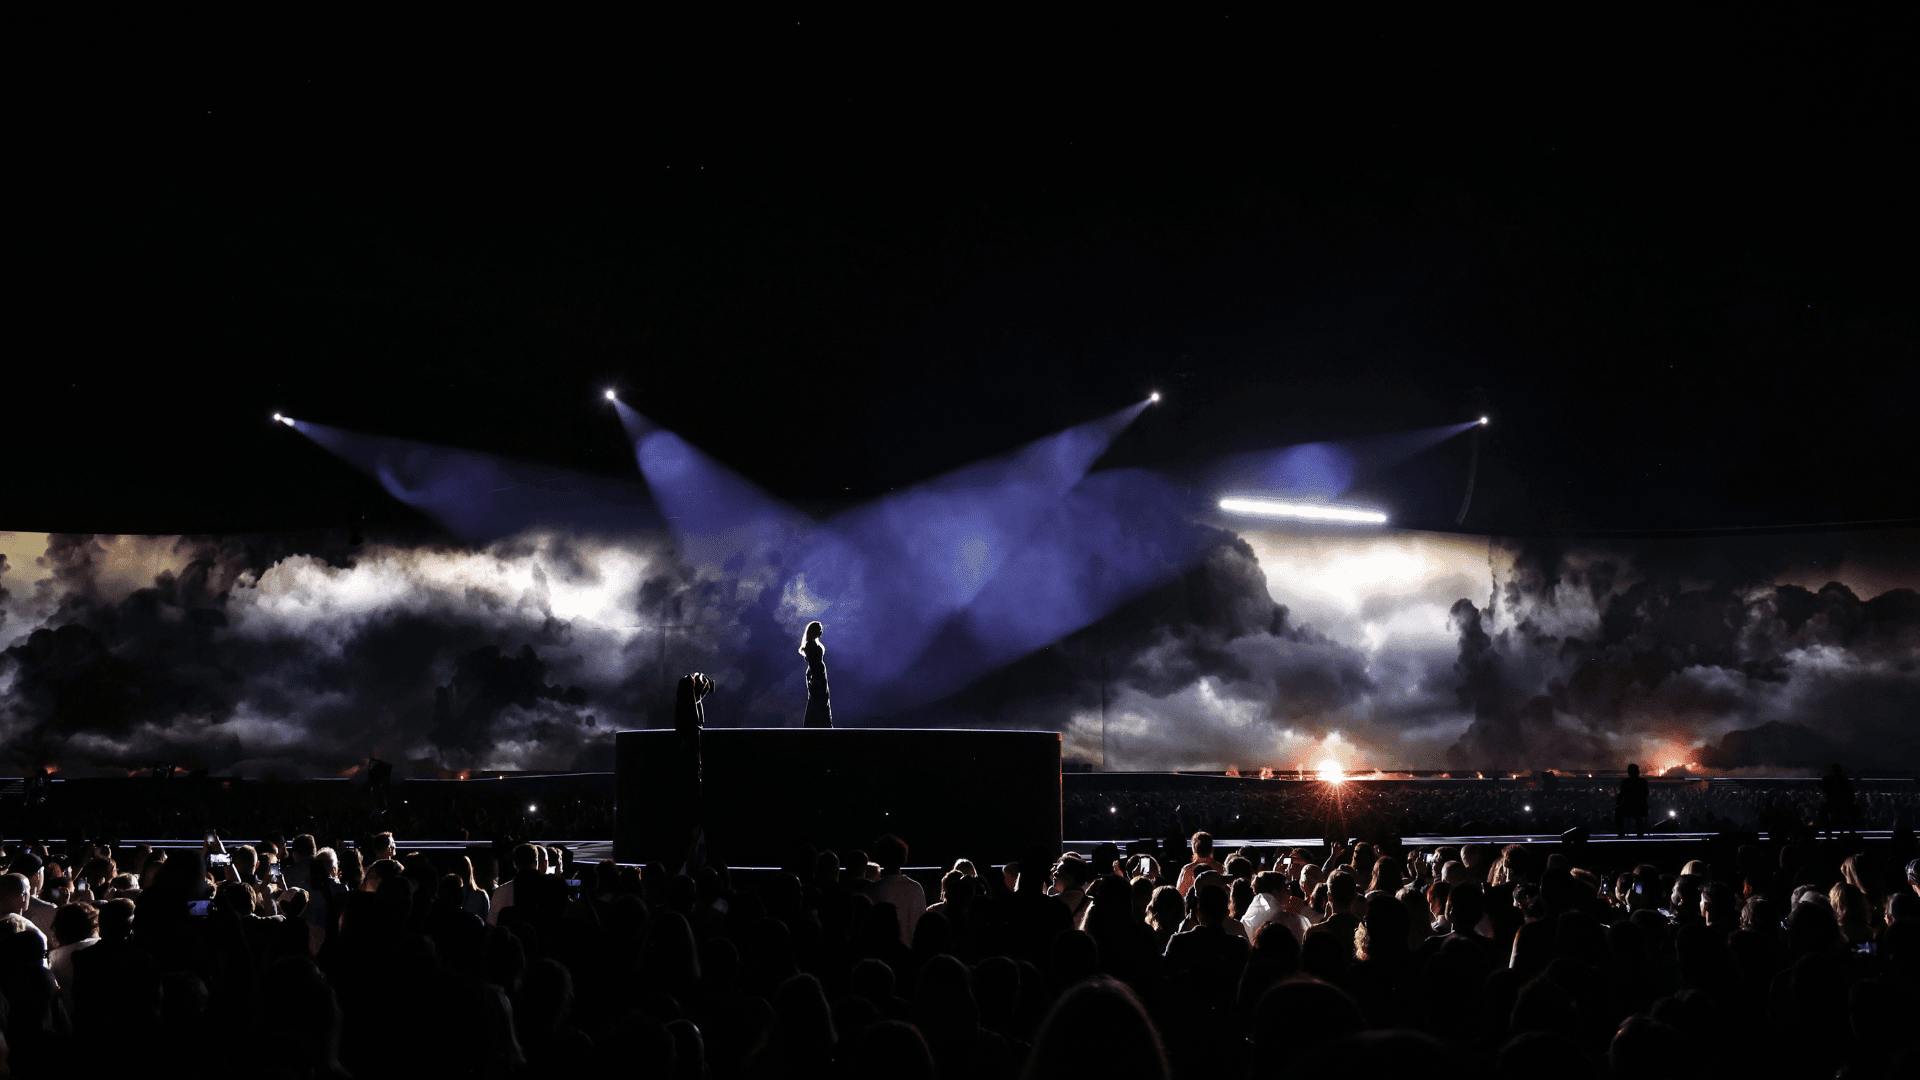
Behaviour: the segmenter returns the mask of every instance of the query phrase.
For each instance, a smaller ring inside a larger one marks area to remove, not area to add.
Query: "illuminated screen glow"
[[[606,769],[614,731],[671,714],[677,675],[701,670],[719,685],[707,706],[712,726],[798,725],[807,701],[797,635],[811,618],[827,625],[837,724],[1058,730],[1063,757],[1115,770],[1271,772],[1364,781],[1379,767],[1509,777],[1535,769],[1817,776],[1837,760],[1908,771],[1920,764],[1920,529],[1655,539],[1501,537],[1229,516],[1146,470],[1089,468],[1125,416],[1062,434],[818,521],[788,510],[690,448],[654,444],[649,485],[293,421],[298,428],[443,525],[445,535],[332,531],[259,537],[0,533],[0,751],[39,754],[65,776],[107,776],[182,761],[220,776],[337,776],[376,749],[449,772]],[[793,521],[813,531],[757,560],[742,537],[777,533]]]
[[[1354,507],[1295,502],[1251,497],[1229,497],[1219,500],[1219,508],[1230,513],[1281,519],[1359,524],[1385,524],[1388,516],[1381,512]]]

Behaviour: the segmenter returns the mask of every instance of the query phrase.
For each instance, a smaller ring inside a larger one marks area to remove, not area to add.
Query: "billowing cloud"
[[[1920,605],[1912,588],[1894,587],[1866,599],[1845,582],[1915,580],[1883,537],[1786,537],[1676,542],[1514,542],[1429,534],[1267,529],[1217,536],[1210,556],[1186,575],[943,702],[949,721],[1060,727],[1069,755],[1119,768],[1311,767],[1330,755],[1348,768],[1618,768],[1633,760],[1655,768],[1817,770],[1833,760],[1903,769],[1920,762]],[[1838,579],[1812,589],[1798,583],[1817,569]]]
[[[1097,589],[1076,582],[1072,561],[982,590],[963,627],[929,648],[967,648],[989,674],[865,722],[1043,727],[1064,732],[1068,756],[1126,769],[1310,767],[1331,755],[1348,768],[1564,768],[1691,764],[1709,768],[1821,769],[1831,759],[1905,769],[1920,763],[1920,602],[1905,548],[1884,535],[1683,542],[1514,542],[1407,532],[1272,527],[1238,532],[1189,523],[1149,542],[1181,555],[1156,586]],[[161,760],[243,774],[333,774],[373,753],[426,770],[606,767],[614,729],[668,722],[667,686],[679,671],[705,669],[721,684],[708,713],[715,725],[797,724],[804,698],[793,634],[824,602],[805,580],[688,563],[662,535],[609,539],[534,532],[475,547],[345,537],[121,537],[0,534],[0,743],[17,766],[51,759],[71,771],[133,769]],[[1124,521],[1093,529],[1078,517],[1071,537],[1121,536]],[[842,643],[836,668],[836,689],[859,672]]]
[[[1463,599],[1455,608],[1461,703],[1472,710],[1473,724],[1449,752],[1449,765],[1506,767],[1617,765],[1634,759],[1657,767],[1816,769],[1835,759],[1910,769],[1920,757],[1920,600],[1911,588],[1891,588],[1866,599],[1838,579],[1813,589],[1786,580],[1821,565],[1836,573],[1848,564],[1846,537],[1745,537],[1732,540],[1598,544],[1533,543],[1514,547],[1513,571],[1485,608]],[[1885,564],[1851,570],[1884,582],[1889,571]]]
[[[725,660],[746,597],[730,581],[703,576],[675,562],[658,542],[607,542],[533,534],[478,549],[372,543],[352,547],[342,537],[269,540],[53,536],[36,561],[43,573],[30,595],[10,594],[7,648],[0,655],[0,736],[18,764],[53,759],[72,769],[135,768],[154,760],[224,769],[330,772],[374,753],[432,768],[562,768],[606,765],[613,728],[663,718],[667,664],[712,669],[723,682],[739,682]]]

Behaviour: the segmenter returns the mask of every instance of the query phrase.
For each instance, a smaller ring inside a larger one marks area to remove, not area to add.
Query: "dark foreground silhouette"
[[[796,851],[787,869],[738,877],[715,865],[684,876],[664,869],[570,864],[560,851],[534,846],[414,853],[384,833],[336,848],[305,835],[252,847],[166,854],[102,843],[13,851],[0,886],[0,984],[8,1061],[16,1076],[55,1076],[107,1046],[205,1054],[275,1077],[640,1075],[678,1078],[881,1077],[958,1080],[1105,1074],[1146,1077],[1369,1076],[1912,1076],[1920,1024],[1920,868],[1833,844],[1743,845],[1731,865],[1609,866],[1544,848],[1474,846],[1382,853],[1367,844],[1273,853],[1265,866],[1196,834],[1187,866],[1160,865],[1104,845],[1087,858],[1037,850],[1005,868],[960,864],[929,889],[898,870],[910,862],[904,841],[884,836],[867,852]]]

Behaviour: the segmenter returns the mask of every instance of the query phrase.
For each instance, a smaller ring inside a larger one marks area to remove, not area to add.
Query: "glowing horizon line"
[[[1242,497],[1227,497],[1218,501],[1219,508],[1230,513],[1313,521],[1326,521],[1365,524],[1385,524],[1388,516],[1381,512],[1361,508],[1301,503],[1270,499]]]

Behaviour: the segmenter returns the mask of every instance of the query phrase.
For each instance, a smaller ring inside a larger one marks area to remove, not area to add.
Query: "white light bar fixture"
[[[1231,513],[1282,519],[1373,525],[1384,524],[1388,517],[1383,513],[1362,508],[1291,502],[1265,498],[1229,497],[1219,500],[1219,509]]]

